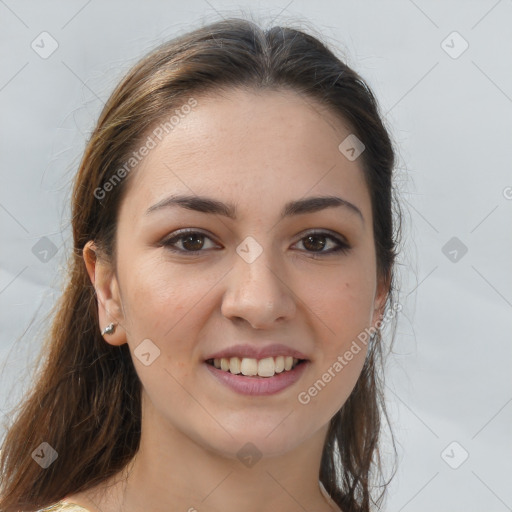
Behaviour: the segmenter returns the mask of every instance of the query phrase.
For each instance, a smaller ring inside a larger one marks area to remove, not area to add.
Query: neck
[[[327,426],[293,449],[279,456],[267,457],[263,456],[256,462],[247,457],[245,464],[236,458],[224,456],[196,442],[180,431],[152,415],[143,414],[143,419],[139,449],[135,457],[123,471],[118,483],[112,486],[107,501],[99,502],[102,511],[140,512],[150,510],[157,512],[176,510],[195,512],[203,510],[229,512],[275,512],[295,512],[305,510],[314,510],[320,512],[331,512],[339,509],[320,486],[319,479],[321,456],[327,430]]]

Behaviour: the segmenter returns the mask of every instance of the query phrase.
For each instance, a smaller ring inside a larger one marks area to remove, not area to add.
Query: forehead
[[[167,195],[178,193],[208,195],[240,203],[254,212],[258,205],[279,202],[279,207],[290,199],[296,199],[312,193],[329,194],[337,193],[363,209],[368,209],[369,200],[360,163],[348,160],[338,149],[339,144],[351,133],[349,123],[315,100],[288,90],[249,91],[237,89],[196,96],[197,105],[179,118],[172,130],[159,141],[155,138],[156,144],[143,159],[134,172],[125,199],[131,210],[137,210],[137,215]]]

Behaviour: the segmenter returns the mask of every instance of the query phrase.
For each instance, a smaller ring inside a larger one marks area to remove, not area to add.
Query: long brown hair
[[[371,198],[378,278],[385,282],[389,290],[386,306],[394,303],[395,283],[394,265],[400,233],[401,216],[394,222],[396,204],[392,180],[395,158],[392,142],[380,116],[378,105],[368,85],[318,38],[296,29],[277,26],[264,30],[252,21],[233,18],[206,25],[161,45],[135,65],[116,88],[104,107],[86,148],[74,184],[72,195],[72,228],[74,248],[69,260],[67,285],[52,314],[52,323],[42,351],[44,363],[29,394],[13,413],[13,420],[4,439],[0,460],[1,482],[0,510],[4,512],[33,511],[96,485],[122,470],[138,450],[141,425],[141,384],[134,367],[128,345],[114,346],[105,342],[100,332],[95,291],[86,272],[82,251],[87,241],[94,240],[104,254],[115,262],[115,243],[116,215],[129,176],[108,188],[108,194],[99,193],[129,159],[151,129],[195,94],[236,87],[261,90],[287,88],[319,101],[350,124],[352,132],[366,145],[360,159]],[[348,400],[332,419],[323,452],[319,478],[332,498],[345,511],[368,511],[383,500],[384,490],[373,496],[383,474],[379,449],[382,415],[386,412],[382,394],[382,340],[380,330],[369,346],[363,370]],[[58,454],[57,460],[45,469],[35,462],[33,452],[42,443],[48,443]]]

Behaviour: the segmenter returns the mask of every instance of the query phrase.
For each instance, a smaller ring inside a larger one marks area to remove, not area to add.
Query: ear
[[[120,294],[116,276],[111,264],[101,257],[96,246],[93,241],[88,241],[83,250],[83,257],[89,277],[95,289],[96,293],[98,308],[98,315],[101,332],[109,323],[116,323],[115,333],[102,335],[106,341],[112,345],[121,345],[127,342],[125,329],[123,327],[125,322]]]
[[[386,302],[389,292],[389,282],[385,279],[380,279],[378,284],[375,298],[374,303],[374,311],[372,319],[372,326],[376,328],[382,324]]]

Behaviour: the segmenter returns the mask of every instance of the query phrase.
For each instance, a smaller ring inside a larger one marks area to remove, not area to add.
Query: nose
[[[295,316],[296,306],[291,283],[287,282],[286,276],[266,254],[271,251],[264,251],[256,260],[249,263],[237,255],[235,259],[234,267],[227,277],[226,291],[223,297],[221,309],[223,316],[234,321],[246,320],[254,329],[262,329],[274,327],[277,322],[285,322]]]

